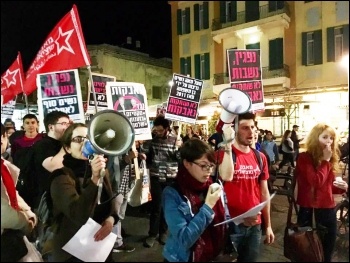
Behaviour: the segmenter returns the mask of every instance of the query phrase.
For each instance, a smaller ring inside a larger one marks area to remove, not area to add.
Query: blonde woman
[[[326,124],[320,123],[313,127],[308,137],[306,144],[306,152],[300,153],[297,161],[295,173],[298,187],[297,203],[300,207],[298,215],[298,224],[301,226],[312,226],[313,220],[313,211],[315,214],[316,227],[320,228],[325,230],[322,240],[325,262],[331,262],[333,252],[336,238],[336,226],[337,222],[334,208],[335,204],[333,194],[340,194],[347,190],[348,186],[344,180],[341,184],[335,183],[335,173],[338,169],[339,155],[338,144],[335,130]]]
[[[194,138],[199,138],[199,136],[198,135],[194,133],[192,126],[187,126],[186,130],[186,134],[183,138],[182,140],[184,144],[187,140]]]

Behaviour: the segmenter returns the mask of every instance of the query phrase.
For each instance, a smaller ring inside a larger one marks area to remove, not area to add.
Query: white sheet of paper
[[[102,226],[93,220],[94,219],[89,218],[85,225],[82,226],[78,231],[62,248],[62,249],[66,251],[72,255],[86,262],[105,262],[106,259],[111,251],[116,240],[117,235],[112,232],[104,239],[100,241],[94,241],[94,235]]]
[[[232,221],[237,225],[241,224],[244,220],[243,219],[245,218],[254,216],[258,214],[265,206],[275,195],[277,193],[273,193],[268,200],[267,200],[252,208],[246,212],[240,215],[230,219],[214,225],[215,226],[221,225]]]

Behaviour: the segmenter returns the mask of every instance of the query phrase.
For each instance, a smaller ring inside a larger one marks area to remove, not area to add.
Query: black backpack
[[[61,214],[55,219],[52,212],[53,206],[50,190],[50,186],[54,178],[60,175],[65,174],[63,168],[53,171],[49,178],[49,182],[48,187],[44,193],[42,194],[38,208],[36,212],[38,219],[38,228],[39,228],[37,240],[37,247],[40,252],[45,259],[46,257],[46,253],[50,253],[52,251],[45,251],[44,246],[45,248],[45,243],[49,242],[52,240],[54,233],[53,225],[55,222],[55,220],[59,220],[59,218],[63,216]]]
[[[284,153],[282,149],[282,141],[278,147],[278,152],[279,154],[283,154]]]

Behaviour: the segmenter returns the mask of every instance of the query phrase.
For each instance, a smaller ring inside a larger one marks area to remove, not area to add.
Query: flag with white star
[[[2,74],[1,79],[1,94],[3,97],[3,103],[5,104],[15,98],[16,95],[23,92],[23,87],[24,75],[22,61],[21,56],[19,51],[16,59],[8,69]]]
[[[83,66],[87,66],[91,64],[89,55],[87,51],[79,17],[76,5],[74,5],[70,12],[65,15],[54,28],[49,35],[40,49],[30,67],[26,73],[26,79],[24,83],[24,92],[27,96],[37,89],[36,82],[36,78],[37,74],[73,69],[75,69]]]

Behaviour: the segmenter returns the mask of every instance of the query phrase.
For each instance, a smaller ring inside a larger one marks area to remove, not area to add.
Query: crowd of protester
[[[217,132],[209,136],[187,125],[184,134],[161,114],[153,121],[152,140],[134,142],[137,147],[120,156],[109,156],[97,155],[90,161],[83,153],[84,144],[87,140],[88,129],[85,123],[72,123],[68,114],[55,110],[44,117],[45,132],[38,133],[38,119],[34,114],[28,114],[23,117],[23,129],[17,130],[12,121],[8,118],[1,127],[2,203],[2,214],[1,227],[2,233],[8,229],[21,229],[29,241],[34,243],[46,262],[83,262],[79,258],[69,253],[62,248],[90,218],[101,225],[94,235],[94,241],[104,240],[111,232],[116,234],[115,243],[105,261],[113,262],[113,253],[135,251],[133,247],[123,241],[122,221],[125,217],[128,195],[137,166],[132,165],[135,158],[139,164],[145,159],[150,173],[150,187],[152,200],[149,204],[149,218],[148,235],[143,242],[144,247],[151,248],[157,240],[163,246],[164,262],[189,262],[212,261],[223,252],[236,253],[238,262],[257,262],[259,255],[261,237],[264,232],[266,244],[272,244],[275,239],[271,223],[269,202],[257,215],[245,218],[241,224],[223,224],[218,227],[214,225],[245,212],[269,198],[268,180],[270,172],[282,170],[285,165],[296,167],[300,189],[319,184],[327,191],[317,203],[310,203],[310,198],[299,191],[297,203],[301,206],[300,223],[306,225],[310,224],[310,215],[315,210],[316,222],[326,225],[329,233],[324,244],[326,258],[330,261],[334,247],[334,200],[330,194],[347,190],[347,184],[340,187],[332,187],[339,157],[336,134],[330,126],[314,126],[304,154],[299,152],[301,138],[297,134],[299,126],[293,125],[293,131],[286,129],[281,142],[281,152],[272,131],[259,129],[253,113],[239,114],[236,126],[224,125],[222,132]],[[47,228],[37,220],[38,207],[44,192],[47,197],[52,236],[43,243],[40,237]],[[324,180],[315,179],[318,174],[324,174]],[[324,214],[330,219],[326,222],[322,218]],[[309,173],[314,168],[315,174]],[[260,153],[258,158],[255,149]]]

